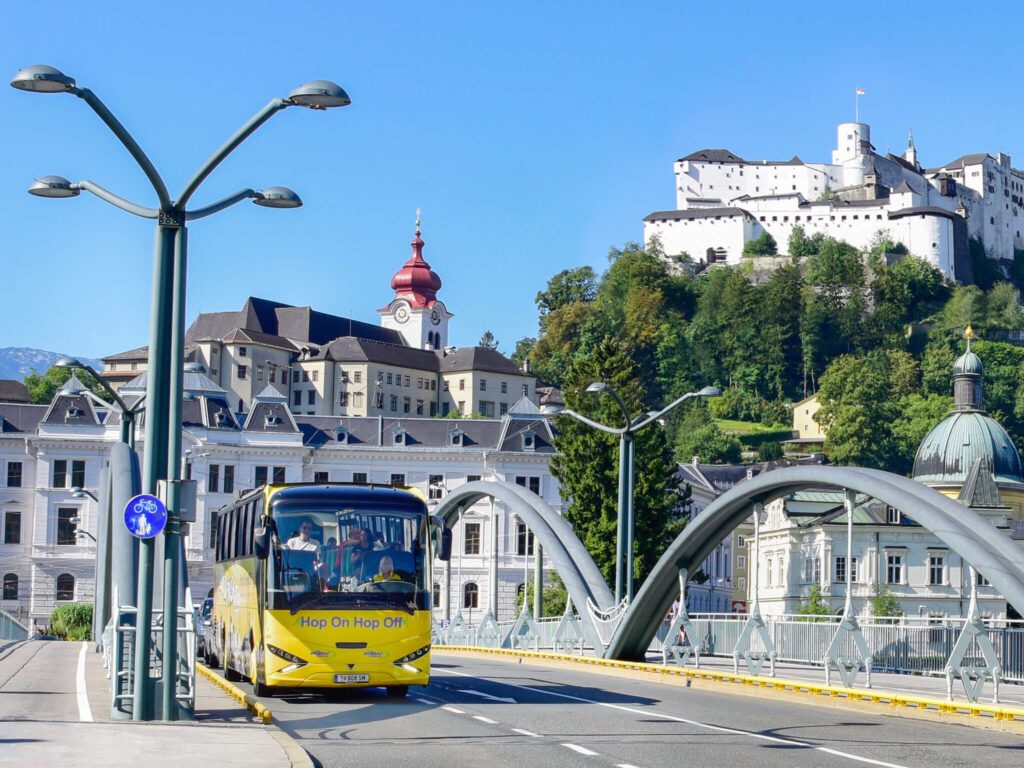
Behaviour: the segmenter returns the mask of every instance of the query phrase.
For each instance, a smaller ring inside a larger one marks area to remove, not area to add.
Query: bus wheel
[[[260,681],[258,673],[252,679],[253,695],[258,698],[270,697],[273,696],[274,691],[273,687],[269,686],[265,683]]]
[[[404,698],[408,695],[409,689],[409,685],[399,685],[397,686],[390,686],[386,687],[387,696],[390,698]]]

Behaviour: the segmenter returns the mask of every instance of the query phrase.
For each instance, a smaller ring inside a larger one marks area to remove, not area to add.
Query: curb
[[[215,673],[203,664],[196,662],[196,670],[213,683],[222,689],[253,713],[263,725],[270,725],[273,712],[251,695],[248,694]]]
[[[587,667],[592,671],[607,674],[634,676],[642,672],[656,682],[720,689],[726,684],[740,694],[791,698],[795,695],[810,697],[809,703],[876,711],[882,706],[889,710],[883,714],[915,717],[1010,732],[1024,733],[1024,709],[993,704],[978,704],[923,697],[872,689],[857,689],[813,683],[806,681],[728,673],[643,662],[630,662],[545,652],[456,646],[433,646],[434,653],[453,653],[459,655],[496,657],[512,662],[532,662],[550,666],[563,666],[567,663]]]
[[[242,704],[257,717],[260,722],[265,725],[272,725],[273,716],[271,710],[253,696],[246,693],[205,666],[197,661],[196,666],[197,671]],[[275,725],[269,732],[271,737],[275,739],[284,751],[290,763],[291,768],[314,768],[314,763],[309,755],[291,735]]]

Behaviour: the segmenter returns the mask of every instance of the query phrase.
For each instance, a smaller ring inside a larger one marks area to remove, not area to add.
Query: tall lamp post
[[[82,99],[116,135],[150,181],[160,204],[152,209],[127,200],[88,180],[74,183],[60,176],[40,177],[28,191],[40,197],[62,198],[75,196],[84,190],[129,213],[156,221],[147,393],[148,407],[142,486],[144,493],[156,494],[158,480],[168,479],[168,521],[164,537],[164,603],[162,719],[172,720],[177,712],[176,697],[177,653],[176,616],[179,539],[181,414],[187,253],[186,222],[209,216],[246,199],[268,208],[295,208],[303,204],[296,192],[282,186],[258,190],[247,188],[204,207],[188,210],[186,205],[202,182],[234,149],[277,112],[294,105],[319,110],[350,105],[350,98],[338,84],[324,80],[311,81],[290,92],[286,99],[274,99],[252,117],[207,160],[173,200],[163,180],[135,139],[91,90],[78,87],[75,80],[51,66],[37,65],[21,69],[10,83],[16,89],[39,93],[69,93]],[[153,683],[150,674],[154,539],[140,541],[133,720],[153,719]]]
[[[694,397],[712,397],[721,395],[720,389],[709,386],[695,392],[686,393],[662,409],[635,418],[631,416],[625,403],[615,390],[605,382],[592,382],[584,391],[591,393],[607,393],[614,399],[622,412],[625,423],[623,427],[615,428],[600,423],[567,408],[560,412],[568,415],[587,425],[605,432],[620,436],[615,579],[615,599],[617,604],[625,594],[626,603],[631,602],[633,594],[634,506],[634,485],[635,467],[634,434],[665,415],[685,401]],[[622,566],[624,555],[626,563],[625,570]]]

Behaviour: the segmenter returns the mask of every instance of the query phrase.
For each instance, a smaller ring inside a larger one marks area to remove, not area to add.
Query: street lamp
[[[54,363],[54,367],[84,370],[94,378],[104,390],[113,402],[113,409],[119,414],[121,425],[121,441],[134,450],[136,415],[145,408],[146,394],[139,398],[133,405],[129,406],[101,375],[90,366],[73,357],[64,356],[60,358]],[[98,404],[109,409],[112,405],[98,397],[87,388],[83,393]]]
[[[686,393],[659,411],[650,411],[634,419],[620,396],[608,383],[597,381],[588,385],[584,391],[595,394],[607,393],[615,400],[622,412],[625,424],[620,428],[613,428],[590,419],[570,409],[563,409],[562,413],[568,415],[589,426],[620,437],[615,578],[615,602],[621,602],[624,593],[627,604],[632,600],[633,589],[634,513],[634,477],[635,473],[634,434],[653,422],[658,420],[683,402],[694,397],[712,397],[721,395],[721,390],[716,387],[707,386],[698,391]],[[626,566],[623,572],[622,564],[625,552]]]
[[[176,199],[172,199],[160,174],[134,138],[91,90],[79,87],[73,78],[48,65],[36,65],[20,69],[10,83],[16,89],[39,93],[69,93],[83,100],[115,134],[150,181],[159,202],[158,208],[141,207],[87,180],[73,183],[61,177],[41,177],[31,186],[30,193],[45,197],[72,197],[84,190],[129,213],[156,221],[147,393],[150,417],[146,421],[146,447],[143,465],[142,491],[155,494],[158,480],[168,478],[168,521],[164,537],[164,610],[176,614],[179,540],[180,476],[181,422],[187,253],[187,221],[206,217],[248,198],[262,207],[294,208],[303,204],[297,194],[284,187],[271,187],[260,191],[248,188],[201,208],[188,210],[187,204],[198,187],[229,154],[273,115],[287,107],[298,106],[318,110],[349,105],[351,101],[344,89],[331,81],[315,80],[291,91],[287,97],[272,100],[237,130],[196,172]],[[139,576],[133,719],[152,719],[153,687],[150,672],[154,539],[142,539],[139,544]],[[176,633],[165,620],[163,651],[162,719],[171,720],[176,712]]]

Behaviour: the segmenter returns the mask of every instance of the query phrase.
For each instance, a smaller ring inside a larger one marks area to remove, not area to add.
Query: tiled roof
[[[747,216],[753,218],[749,212],[743,209],[734,207],[722,207],[720,208],[694,208],[682,210],[664,211],[656,211],[646,216],[643,221],[676,220],[688,220],[708,218],[716,218],[736,216]]]
[[[7,403],[0,403],[0,433],[34,433],[49,407],[45,405],[38,405]]]
[[[0,379],[0,402],[17,403],[30,403],[30,396],[27,387],[20,381],[9,379]]]
[[[704,149],[680,158],[677,162],[689,161],[706,162],[733,163],[744,163],[748,162],[726,149]]]

